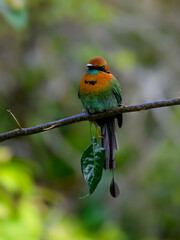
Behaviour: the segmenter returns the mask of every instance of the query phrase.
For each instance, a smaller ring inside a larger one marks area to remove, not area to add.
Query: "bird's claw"
[[[121,104],[120,105],[119,104],[120,108],[126,107],[127,109],[127,105]]]

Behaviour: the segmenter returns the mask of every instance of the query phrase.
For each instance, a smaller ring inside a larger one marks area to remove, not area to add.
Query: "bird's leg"
[[[100,135],[98,130],[98,126],[96,122],[95,121],[93,122],[96,128],[96,131],[99,138],[103,138],[104,137]]]

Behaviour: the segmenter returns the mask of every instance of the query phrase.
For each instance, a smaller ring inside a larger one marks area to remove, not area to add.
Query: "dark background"
[[[115,173],[121,191],[120,198],[112,199],[108,191],[112,173],[105,171],[100,185],[91,197],[82,200],[78,199],[87,193],[88,189],[82,176],[80,166],[80,160],[83,152],[90,143],[89,123],[85,121],[39,134],[10,140],[0,144],[0,239],[7,240],[66,240],[85,240],[89,239],[120,240],[176,240],[180,238],[180,111],[178,106],[140,112],[124,114],[124,124],[122,129],[117,131],[120,148],[116,155],[117,169]],[[77,96],[79,82],[86,70],[85,66],[92,57],[100,56],[106,59],[112,72],[121,83],[123,96],[123,103],[127,105],[179,97],[180,51],[180,1],[156,0],[107,0],[103,1],[93,0],[33,0],[29,1],[17,0],[0,0],[0,133],[17,128],[16,122],[6,110],[10,108],[23,127],[30,127],[81,113],[83,108]]]

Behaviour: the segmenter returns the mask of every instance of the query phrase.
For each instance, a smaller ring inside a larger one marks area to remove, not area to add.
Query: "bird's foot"
[[[119,104],[120,108],[126,107],[127,109],[127,105],[121,104]]]

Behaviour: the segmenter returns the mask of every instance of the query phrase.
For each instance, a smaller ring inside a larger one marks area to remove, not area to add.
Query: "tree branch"
[[[142,111],[155,108],[166,107],[176,105],[180,105],[180,98],[176,98],[174,99],[166,100],[147,103],[135,105],[125,106],[123,105],[120,107],[106,112],[89,115],[85,113],[80,114],[63,119],[51,122],[36,126],[35,127],[18,129],[0,134],[0,142],[16,137],[21,136],[30,135],[38,133],[45,131],[51,130],[51,129],[63,126],[70,124],[88,120],[91,121],[104,117],[115,116],[119,114],[120,113],[134,112],[138,111]]]

